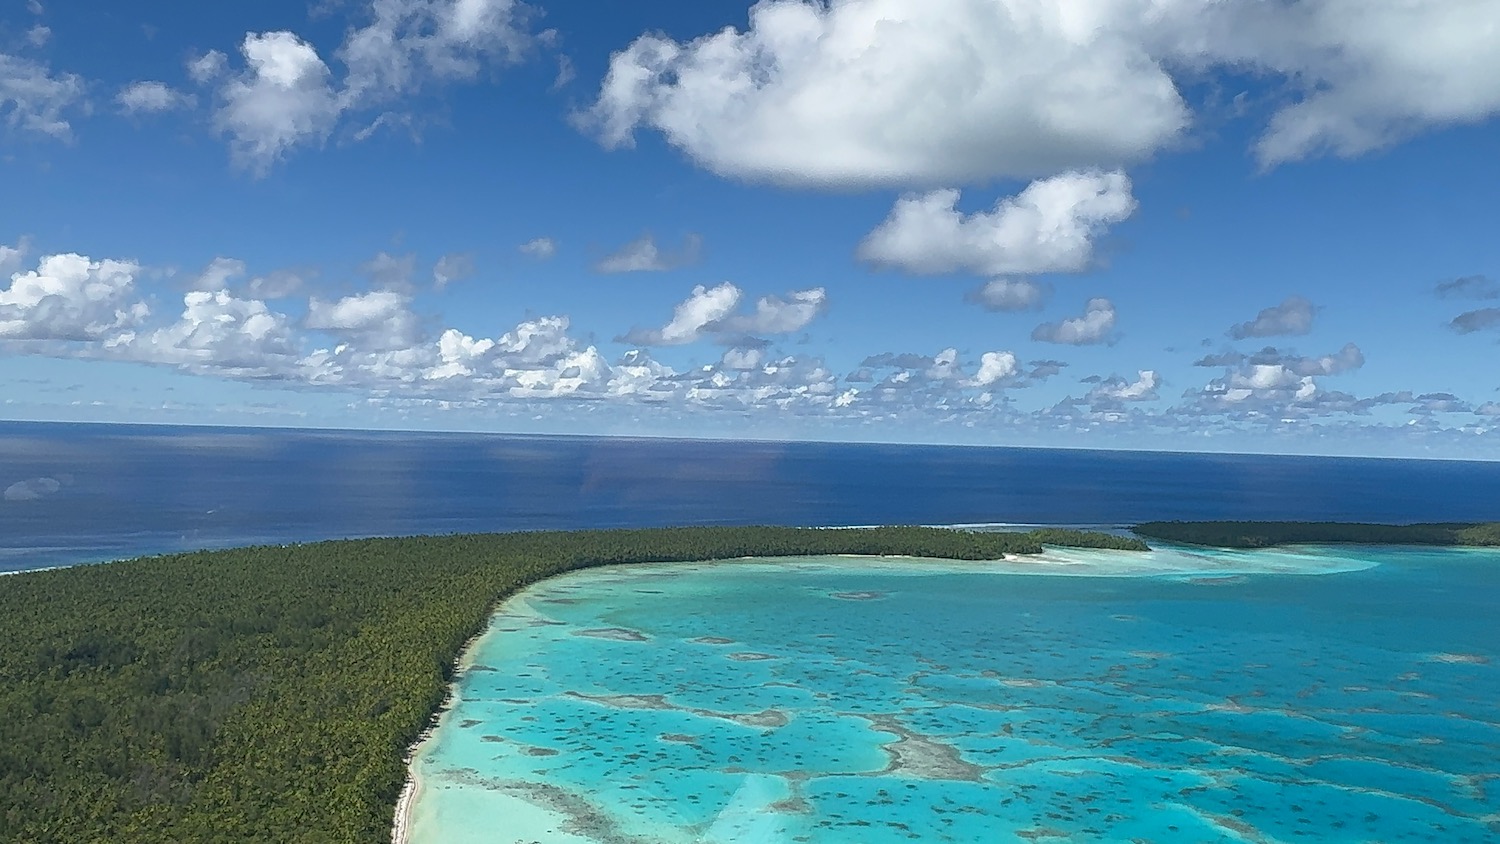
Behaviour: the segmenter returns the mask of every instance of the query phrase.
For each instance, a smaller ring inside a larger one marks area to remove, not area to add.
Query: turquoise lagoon
[[[670,842],[1333,841],[1496,841],[1500,827],[1500,552],[1388,548],[1205,553],[1171,548],[1144,554],[1054,551],[1039,561],[985,564],[922,560],[807,558],[613,567],[576,573],[539,584],[504,603],[465,657],[451,707],[411,762],[417,789],[407,813],[410,842]]]

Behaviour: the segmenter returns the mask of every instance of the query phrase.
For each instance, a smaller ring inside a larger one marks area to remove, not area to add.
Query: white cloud
[[[634,330],[625,336],[624,341],[641,345],[678,345],[698,341],[705,331],[730,315],[738,305],[742,294],[741,290],[731,283],[725,282],[710,289],[698,284],[688,298],[676,306],[672,319],[659,330]]]
[[[208,84],[221,76],[227,67],[228,59],[226,54],[217,50],[211,50],[201,55],[195,56],[187,60],[186,68],[190,77],[198,84]]]
[[[1063,4],[1018,0],[843,0],[827,4],[793,0],[761,0],[750,9],[749,25],[682,42],[648,33],[614,55],[593,105],[575,119],[609,147],[629,146],[640,129],[656,130],[704,168],[734,178],[829,187],[933,187],[1007,177],[1033,177],[1079,167],[1115,167],[1139,161],[1179,141],[1193,119],[1170,72],[1191,85],[1218,71],[1259,74],[1278,104],[1253,150],[1264,167],[1325,153],[1354,157],[1432,128],[1480,122],[1500,112],[1500,51],[1494,50],[1495,0],[1304,0],[1300,2],[1216,2],[1212,0],[1082,0]]]
[[[1048,292],[1046,287],[1028,279],[1004,278],[996,278],[968,294],[966,299],[990,311],[1020,311],[1040,309],[1045,301]]]
[[[8,287],[0,288],[0,340],[99,341],[123,336],[142,322],[149,314],[147,306],[136,298],[135,280],[142,269],[133,262],[107,259],[96,262],[82,255],[68,253],[44,256],[35,270],[12,274]]]
[[[667,252],[659,248],[650,234],[646,234],[596,263],[594,268],[597,272],[609,274],[636,272],[670,271],[695,262],[698,258],[701,245],[701,237],[691,233],[685,238],[682,250],[678,252]]]
[[[30,248],[29,239],[23,238],[14,246],[0,245],[0,277],[8,278],[14,273],[19,271]]]
[[[981,355],[979,368],[971,382],[972,386],[989,387],[1015,378],[1019,373],[1019,364],[1015,355],[1007,351],[1001,352],[986,352]]]
[[[723,343],[744,343],[746,335],[790,334],[800,331],[826,311],[828,298],[824,287],[791,292],[785,297],[769,295],[757,299],[753,312],[734,314],[743,299],[743,292],[732,283],[725,282],[713,288],[697,286],[686,300],[676,306],[672,320],[666,326],[656,330],[634,329],[620,340],[645,346],[687,344],[712,334]]]
[[[1228,332],[1235,340],[1257,337],[1306,335],[1311,331],[1317,308],[1308,300],[1299,296],[1291,296],[1278,305],[1261,310],[1255,319],[1235,325]]]
[[[494,341],[486,338],[477,340],[455,329],[449,328],[439,337],[438,346],[440,364],[424,376],[429,379],[436,380],[473,376],[474,372],[472,365],[483,360],[495,345]]]
[[[377,290],[342,298],[333,303],[314,298],[309,301],[306,327],[329,332],[354,341],[363,349],[376,350],[388,350],[408,348],[415,342],[417,331],[417,319],[410,309],[410,300],[405,294],[391,290]]]
[[[1493,46],[1500,15],[1493,0],[1447,0],[1440,2],[1319,0],[1294,4],[1226,3],[1209,17],[1221,26],[1204,36],[1206,45],[1220,62],[1242,61],[1289,78],[1298,96],[1276,112],[1254,150],[1262,164],[1270,166],[1323,153],[1351,157],[1398,142],[1430,128],[1479,122],[1500,112],[1500,53]]]
[[[247,266],[242,260],[222,256],[214,258],[194,280],[191,285],[191,290],[214,292],[227,289],[232,281],[243,276],[246,272]]]
[[[998,176],[1031,177],[1079,167],[1114,166],[1140,160],[1179,137],[1190,117],[1171,79],[1135,33],[1146,10],[1137,2],[1089,2],[1058,6],[1021,0],[844,0],[827,5],[796,0],[763,0],[752,6],[747,30],[729,29],[685,43],[647,34],[613,56],[597,100],[581,119],[610,147],[629,145],[637,128],[656,129],[708,170],[737,178],[826,186],[926,186],[983,180]]]
[[[1040,325],[1032,332],[1031,338],[1038,341],[1074,345],[1097,344],[1108,340],[1116,322],[1116,308],[1107,298],[1096,298],[1089,300],[1082,316]]]
[[[27,40],[33,47],[43,47],[50,39],[53,31],[45,25],[37,24],[30,28],[27,32]]]
[[[313,46],[291,32],[247,33],[240,49],[248,67],[225,81],[218,91],[223,103],[213,118],[217,131],[229,137],[231,156],[237,165],[262,176],[291,149],[303,143],[323,142],[332,131],[343,107],[333,88],[330,71]]]
[[[793,333],[801,330],[826,311],[828,299],[825,289],[820,287],[791,293],[788,297],[766,296],[758,300],[753,314],[732,317],[725,320],[722,326],[723,330],[751,334],[784,334]]]
[[[215,129],[229,138],[232,157],[236,164],[261,176],[297,146],[325,143],[346,116],[367,124],[347,133],[355,142],[369,138],[380,126],[417,126],[416,117],[391,102],[418,95],[434,83],[472,80],[493,65],[519,61],[537,39],[524,28],[531,16],[528,7],[514,0],[370,0],[368,24],[351,28],[334,55],[346,69],[338,80],[312,44],[289,31],[247,33],[241,46],[246,68],[224,80],[228,58],[216,50],[188,59],[188,74],[201,85],[222,79],[219,89],[221,105],[214,117]]]
[[[1155,401],[1159,396],[1158,389],[1161,385],[1161,377],[1153,370],[1139,370],[1135,382],[1117,376],[1106,379],[1097,384],[1090,392],[1087,400],[1091,402],[1114,401],[1134,402],[1139,401]]]
[[[1378,405],[1415,401],[1411,393],[1388,394],[1363,401],[1341,392],[1324,389],[1318,379],[1359,369],[1366,363],[1362,351],[1351,342],[1335,353],[1319,356],[1302,356],[1269,347],[1251,355],[1224,355],[1215,360],[1200,361],[1199,365],[1226,365],[1226,376],[1210,381],[1203,389],[1188,392],[1189,408],[1199,412],[1228,413],[1232,419],[1258,418],[1299,419],[1334,413],[1363,413]]]
[[[409,292],[413,286],[412,281],[416,268],[416,256],[412,253],[397,256],[381,251],[368,261],[360,265],[359,270],[380,289]]]
[[[527,7],[513,0],[372,0],[373,19],[365,26],[352,30],[336,55],[349,68],[343,100],[353,106],[388,100],[420,90],[429,81],[466,80],[476,78],[488,62],[509,63],[520,60],[535,39],[525,28],[528,16]]]
[[[72,126],[68,117],[68,112],[82,112],[86,110],[84,79],[74,74],[66,73],[53,74],[46,66],[30,60],[0,52],[0,113],[11,128],[67,140],[72,137]]]
[[[721,359],[722,368],[728,370],[756,370],[765,362],[766,354],[764,350],[759,348],[728,348],[724,353]]]
[[[301,291],[307,276],[316,274],[311,272],[286,269],[280,269],[252,279],[244,285],[244,291],[250,298],[263,299],[276,299],[289,297]]]
[[[1127,219],[1136,208],[1129,179],[1121,172],[1071,172],[1033,182],[1017,196],[1000,199],[992,211],[965,215],[955,208],[961,194],[956,190],[940,190],[899,199],[888,216],[859,246],[858,256],[866,262],[922,275],[964,271],[987,275],[1032,274],[1054,272],[1077,272],[1087,269],[1092,259],[1094,239],[1110,224]]]
[[[551,237],[538,237],[522,244],[517,248],[521,253],[538,260],[547,260],[555,256],[559,244]]]
[[[467,279],[473,276],[476,271],[473,253],[451,253],[441,257],[434,266],[433,271],[434,284],[437,290],[442,290],[450,283]]]
[[[549,316],[521,322],[514,330],[501,336],[495,347],[507,356],[511,366],[546,364],[575,350],[574,344],[567,333],[571,322],[566,316]]]
[[[247,378],[259,378],[283,375],[295,364],[297,349],[290,322],[285,315],[271,311],[263,301],[234,298],[227,290],[210,291],[196,290],[185,294],[183,312],[176,322],[139,339],[133,351],[138,358],[149,362],[173,364],[194,372],[209,372]]]
[[[157,81],[138,81],[124,87],[114,99],[125,114],[151,114],[192,107],[196,101],[191,95],[177,91],[164,83]]]

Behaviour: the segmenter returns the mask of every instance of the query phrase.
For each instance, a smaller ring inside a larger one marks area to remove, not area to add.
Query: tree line
[[[1363,544],[1453,546],[1500,546],[1500,522],[1480,523],[1435,523],[1399,525],[1355,523],[1271,521],[1212,521],[1198,522],[1164,521],[1143,523],[1134,527],[1134,532],[1147,538],[1188,544],[1230,548],[1261,548],[1287,544]]]

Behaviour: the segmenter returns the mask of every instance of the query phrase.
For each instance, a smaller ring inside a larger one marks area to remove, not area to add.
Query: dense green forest
[[[495,601],[530,583],[572,569],[613,563],[823,554],[889,554],[981,560],[1042,551],[1042,543],[1144,549],[1140,540],[1080,532],[979,533],[923,528],[847,530],[749,527],[529,533],[359,540],[194,553],[0,577],[0,840],[30,842],[388,841],[395,802],[405,778],[404,753],[440,706],[459,650],[485,623]]]
[[[1134,532],[1147,538],[1199,545],[1232,548],[1259,548],[1285,544],[1345,544],[1349,543],[1451,546],[1500,546],[1500,523],[1445,523],[1398,525],[1323,522],[1170,522],[1146,522],[1136,526]]]

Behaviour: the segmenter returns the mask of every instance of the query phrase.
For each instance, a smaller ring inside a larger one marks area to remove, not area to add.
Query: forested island
[[[406,776],[404,754],[440,708],[462,647],[483,628],[496,602],[530,583],[567,571],[607,564],[835,554],[890,555],[979,560],[1042,552],[1043,544],[1146,551],[1141,539],[1055,528],[1015,534],[908,527],[861,529],[706,527],[639,530],[523,533],[354,540],[202,552],[35,572],[0,579],[0,840],[36,842],[289,841],[370,842],[389,840],[393,809]]]
[[[1136,534],[1151,539],[1215,547],[1251,549],[1290,544],[1364,544],[1454,546],[1500,546],[1500,522],[1478,523],[1437,523],[1400,525],[1322,522],[1250,521],[1192,522],[1164,521],[1143,523],[1132,528]]]

